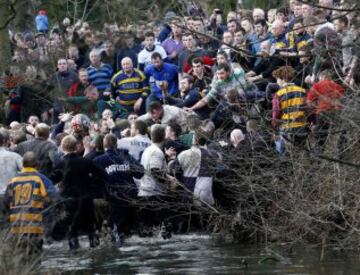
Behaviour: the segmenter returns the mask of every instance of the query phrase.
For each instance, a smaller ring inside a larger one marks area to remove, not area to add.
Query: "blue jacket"
[[[133,198],[137,193],[137,189],[135,184],[133,178],[140,178],[144,175],[144,170],[140,163],[130,156],[127,151],[123,150],[107,150],[104,154],[94,159],[95,164],[105,170],[107,175],[106,184],[107,194],[111,196],[120,197],[129,196]]]
[[[197,103],[201,98],[198,88],[192,88],[184,97],[178,98],[172,97],[168,97],[167,100],[170,105],[173,105],[180,108],[187,107],[191,107]]]
[[[178,73],[177,66],[174,65],[169,63],[163,62],[163,66],[160,70],[156,69],[154,65],[149,65],[146,67],[144,72],[146,77],[149,82],[151,93],[155,95],[158,99],[162,99],[163,98],[161,88],[157,85],[156,81],[167,81],[168,85],[168,93],[171,95],[175,95],[178,91]]]
[[[252,36],[252,40],[250,42],[252,43],[250,47],[251,49],[252,54],[256,55],[256,54],[260,52],[261,47],[261,43],[264,41],[272,38],[272,34],[269,32],[267,32],[265,36],[261,38],[262,37],[259,37],[255,34],[256,35]]]
[[[37,15],[35,19],[36,27],[37,31],[40,32],[48,31],[49,27],[48,17],[45,15]]]

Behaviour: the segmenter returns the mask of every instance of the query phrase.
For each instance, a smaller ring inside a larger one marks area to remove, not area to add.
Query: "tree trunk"
[[[29,30],[31,30],[32,25],[34,21],[35,15],[31,15],[31,1],[27,0],[19,0],[15,2],[15,9],[17,13],[17,14],[14,20],[14,24],[16,31],[23,32]]]
[[[10,14],[9,9],[9,5],[8,1],[0,1],[0,46],[1,44],[0,51],[0,75],[4,74],[3,73],[7,68],[8,64],[10,64],[11,58],[11,53],[9,37],[8,29],[6,25],[7,21],[11,15]]]

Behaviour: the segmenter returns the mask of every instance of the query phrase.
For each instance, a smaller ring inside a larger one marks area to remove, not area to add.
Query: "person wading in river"
[[[23,168],[20,173],[9,181],[5,194],[4,201],[4,207],[5,211],[8,215],[10,226],[10,238],[21,248],[25,248],[28,254],[37,254],[42,250],[44,229],[43,221],[44,215],[44,210],[49,203],[53,202],[58,198],[58,194],[51,181],[37,170],[39,163],[35,153],[31,152],[26,152],[23,158]]]
[[[117,139],[115,135],[111,134],[107,134],[104,139],[104,145],[105,153],[94,160],[97,165],[104,169],[107,175],[106,186],[106,195],[110,208],[110,221],[112,229],[112,242],[116,245],[121,246],[124,240],[124,234],[129,234],[133,224],[135,215],[136,214],[134,209],[130,204],[135,201],[137,189],[135,184],[133,178],[141,178],[143,175],[143,169],[139,162],[129,155],[127,151],[117,149]]]

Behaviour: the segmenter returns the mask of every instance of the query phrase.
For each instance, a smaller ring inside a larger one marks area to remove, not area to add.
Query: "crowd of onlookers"
[[[72,22],[66,17],[60,25],[51,25],[44,9],[35,17],[37,32],[9,33],[13,58],[2,79],[5,120],[0,132],[0,196],[5,194],[5,204],[10,202],[16,194],[21,177],[30,177],[45,190],[42,197],[36,192],[38,202],[47,196],[69,198],[75,201],[67,206],[70,213],[80,211],[82,219],[71,226],[68,233],[71,247],[77,248],[77,227],[94,220],[92,198],[105,196],[110,206],[111,223],[115,232],[114,241],[119,240],[133,213],[127,198],[136,198],[148,206],[163,200],[169,192],[180,189],[192,195],[190,200],[196,205],[212,205],[216,202],[212,193],[214,173],[226,159],[226,153],[271,152],[284,156],[292,145],[303,146],[310,132],[314,135],[313,149],[318,152],[325,146],[329,131],[336,126],[335,119],[341,110],[346,93],[359,83],[358,66],[360,19],[356,11],[348,12],[352,5],[331,0],[320,0],[315,6],[303,1],[290,0],[288,6],[266,11],[260,9],[231,11],[226,14],[220,9],[216,9],[208,16],[198,7],[189,8],[189,16],[179,17],[173,12],[167,12],[162,22],[137,21],[134,25],[120,26],[114,22],[106,23],[100,31],[86,22]],[[136,213],[141,222],[160,224],[169,214],[169,209],[156,210],[145,207]],[[20,221],[13,208],[19,201],[10,204],[8,211],[12,216],[11,223]],[[91,230],[90,238],[92,245],[96,245],[96,238]],[[105,182],[106,190],[101,190],[99,182]],[[13,232],[19,232],[17,227],[13,225]],[[57,191],[52,184],[59,186]]]

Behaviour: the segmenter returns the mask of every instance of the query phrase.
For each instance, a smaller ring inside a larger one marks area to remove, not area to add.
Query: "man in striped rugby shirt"
[[[124,57],[121,62],[121,65],[123,69],[112,77],[111,84],[113,95],[122,106],[127,109],[128,112],[135,112],[139,114],[145,113],[145,107],[144,103],[146,98],[148,94],[149,88],[146,82],[146,78],[144,74],[139,69],[134,69],[132,60],[128,57]]]

